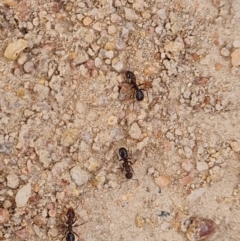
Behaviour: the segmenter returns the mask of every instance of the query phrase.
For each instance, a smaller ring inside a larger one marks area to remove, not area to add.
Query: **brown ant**
[[[128,157],[128,153],[126,149],[127,148],[121,147],[119,150],[119,156],[122,158],[118,161],[123,161],[123,165],[122,163],[124,169],[126,173],[125,172],[125,177],[128,179],[132,179],[133,173],[132,162],[128,160],[132,158],[130,158]]]
[[[74,241],[75,239],[75,235],[78,236],[77,233],[76,233],[72,230],[73,226],[73,225],[76,221],[77,219],[75,217],[75,213],[72,207],[71,206],[68,210],[66,215],[67,219],[66,224],[67,226],[67,230],[65,234],[66,240],[67,241]],[[81,224],[79,225],[81,225],[85,224],[83,223]]]
[[[136,96],[136,98],[138,101],[142,101],[144,99],[144,95],[143,90],[145,89],[140,89],[139,86],[141,85],[137,85],[136,78],[133,72],[129,71],[127,71],[126,70],[125,75],[128,80],[130,80],[130,86],[131,84],[133,89],[134,88]]]

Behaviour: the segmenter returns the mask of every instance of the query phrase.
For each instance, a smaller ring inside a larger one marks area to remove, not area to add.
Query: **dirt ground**
[[[205,238],[210,241],[240,241],[240,235],[240,85],[240,0],[127,0],[68,0],[0,0],[0,240],[12,241],[19,240],[66,240],[66,214],[69,207],[73,207],[76,215],[75,238],[80,241],[192,241],[205,240],[203,230],[198,230],[198,220],[202,221],[205,229],[214,227],[215,231]],[[118,152],[120,147],[126,147],[132,166],[127,172],[133,173],[132,180],[126,178]],[[143,101],[136,101],[136,93],[125,75],[126,71],[132,71],[144,94]]]

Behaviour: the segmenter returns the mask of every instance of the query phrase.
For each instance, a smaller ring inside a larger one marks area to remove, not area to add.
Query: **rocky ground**
[[[1,0],[0,7],[0,240],[62,240],[66,232],[64,217],[69,207],[74,208],[79,226],[73,227],[78,241],[186,241],[197,241],[204,235],[197,230],[198,220],[202,220],[206,226],[214,223],[215,231],[207,240],[230,241],[240,241],[240,124],[240,81],[240,0],[171,0],[98,0],[61,0]],[[127,149],[133,165],[133,180],[127,180],[119,162],[118,149],[123,146]],[[135,101],[134,92],[124,75],[127,70],[134,72],[137,82],[144,90],[145,97],[143,101]]]

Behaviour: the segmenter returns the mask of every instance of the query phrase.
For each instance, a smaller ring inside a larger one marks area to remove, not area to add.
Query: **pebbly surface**
[[[216,226],[214,234],[207,236],[207,240],[236,241],[240,239],[239,229],[240,217],[240,101],[239,97],[240,89],[239,77],[240,73],[240,0],[165,1],[161,0],[103,0],[99,1],[61,0],[1,0],[0,5],[0,240],[12,241],[17,240],[62,240],[66,232],[65,217],[68,208],[73,206],[77,219],[76,226],[72,229],[77,233],[76,240],[83,241],[147,241],[171,240],[176,241],[197,241],[202,238],[196,228],[200,221]],[[118,155],[119,147],[126,147],[134,171],[132,180],[127,180]],[[135,94],[125,76],[126,70],[134,72],[137,82],[144,91],[144,101],[135,101]]]

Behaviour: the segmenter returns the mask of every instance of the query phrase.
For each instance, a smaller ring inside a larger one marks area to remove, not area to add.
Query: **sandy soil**
[[[197,228],[197,220],[203,221],[205,226],[214,221],[215,232],[205,237],[208,241],[240,241],[240,182],[239,178],[240,156],[240,7],[240,0],[174,0],[170,1],[156,0],[103,0],[99,1],[35,0],[24,1],[12,0],[1,0],[0,6],[0,240],[63,240],[67,230],[65,217],[69,206],[74,208],[77,221],[73,230],[78,241],[188,241],[199,241],[203,235]],[[118,153],[119,147],[126,147],[131,158],[133,173],[132,180],[127,180]],[[132,71],[144,92],[144,101],[136,101],[134,91],[125,75],[125,71]]]

